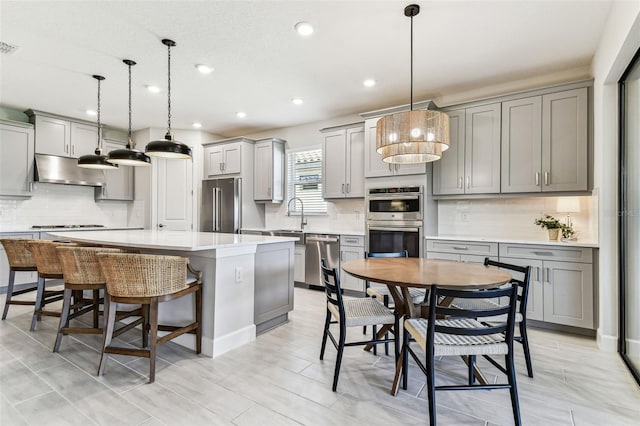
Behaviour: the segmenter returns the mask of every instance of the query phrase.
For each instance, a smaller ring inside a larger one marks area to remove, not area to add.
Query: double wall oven
[[[422,257],[423,249],[423,191],[422,186],[408,186],[404,187],[378,188],[369,188],[367,196],[367,220],[365,244],[367,252],[393,252],[407,250],[410,257]]]

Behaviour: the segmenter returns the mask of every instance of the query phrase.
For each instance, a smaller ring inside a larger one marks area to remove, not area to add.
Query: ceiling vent
[[[9,55],[15,53],[19,48],[18,46],[3,42],[0,41],[0,53]]]

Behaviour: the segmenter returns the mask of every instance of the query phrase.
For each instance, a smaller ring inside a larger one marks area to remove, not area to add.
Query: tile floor
[[[58,319],[45,316],[35,332],[29,333],[29,307],[12,306],[8,319],[0,323],[0,425],[190,425],[365,425],[425,424],[428,416],[423,377],[415,365],[411,368],[409,388],[393,398],[388,392],[394,374],[392,357],[372,355],[355,346],[346,350],[337,393],[330,390],[336,351],[329,345],[324,363],[318,360],[324,314],[324,296],[321,292],[295,288],[295,309],[290,315],[290,322],[257,338],[254,342],[215,359],[198,356],[170,342],[160,349],[156,382],[147,385],[148,360],[117,356],[109,360],[104,377],[96,377],[101,340],[99,336],[79,335],[65,337],[58,355],[51,352]],[[521,347],[517,345],[518,385],[523,425],[640,425],[640,390],[626,370],[617,354],[600,352],[592,339],[531,329],[535,379],[526,377]],[[438,392],[437,397],[439,425],[511,425],[512,421],[508,391]],[[466,370],[460,359],[446,358],[437,363],[438,382],[464,381]],[[140,334],[132,331],[122,336],[127,343],[138,344]],[[483,371],[490,377],[500,378],[498,371],[482,362]],[[360,337],[360,331],[354,329],[352,337]]]

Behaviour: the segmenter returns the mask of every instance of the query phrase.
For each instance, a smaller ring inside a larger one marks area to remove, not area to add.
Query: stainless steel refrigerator
[[[239,233],[242,225],[242,199],[241,194],[242,182],[242,178],[235,177],[211,180],[203,180],[202,185],[202,199],[200,211],[200,231],[205,232]]]

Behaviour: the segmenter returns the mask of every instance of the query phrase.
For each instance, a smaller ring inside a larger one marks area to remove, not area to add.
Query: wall
[[[599,324],[597,332],[598,343],[602,349],[613,351],[617,350],[618,328],[618,266],[619,256],[617,248],[618,242],[618,199],[617,195],[618,187],[618,125],[617,82],[636,51],[640,46],[640,2],[614,2],[608,20],[592,63],[594,79],[594,176],[594,191],[599,197],[599,225],[600,262],[598,295],[599,303]]]

